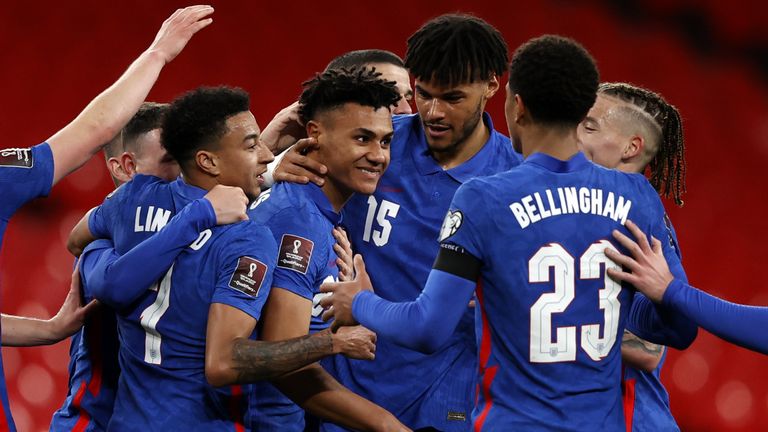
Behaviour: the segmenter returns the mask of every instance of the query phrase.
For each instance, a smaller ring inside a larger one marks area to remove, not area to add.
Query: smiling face
[[[249,110],[230,116],[226,121],[227,131],[217,142],[216,149],[211,151],[216,156],[218,168],[217,182],[224,185],[241,187],[250,200],[259,196],[260,186],[263,181],[262,174],[266,172],[267,164],[275,159],[272,154],[259,138],[260,131],[253,115]]]
[[[393,134],[393,129],[390,110],[386,108],[375,109],[369,106],[363,106],[356,103],[347,103],[339,107],[320,113],[315,120],[310,121],[307,127],[310,136],[316,136],[318,143],[317,158],[328,167],[328,181],[344,196],[355,192],[369,195],[374,192],[381,177],[389,164],[390,156],[390,144]]]

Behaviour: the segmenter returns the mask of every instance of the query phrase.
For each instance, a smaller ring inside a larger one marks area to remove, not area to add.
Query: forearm
[[[3,346],[28,346],[49,345],[57,342],[61,340],[53,324],[50,320],[45,320],[2,314],[2,321],[0,325],[2,329],[1,337]]]
[[[355,319],[365,327],[373,331],[380,337],[385,338],[406,347],[428,353],[436,351],[449,339],[465,310],[467,305],[473,294],[475,285],[468,280],[443,271],[433,269],[421,294],[415,301],[404,303],[393,303],[376,296],[373,292],[367,291],[360,292],[354,299],[352,309]]]
[[[738,345],[768,355],[768,338],[765,334],[765,329],[768,325],[768,308],[737,304],[712,296],[681,281],[675,279],[668,287],[662,300],[663,304],[685,316],[706,330],[725,340]]]
[[[622,359],[624,363],[636,369],[651,372],[658,366],[664,352],[664,346],[653,343],[643,340],[625,329],[621,347]]]
[[[340,384],[318,364],[314,364],[272,381],[275,386],[293,401],[312,414],[323,419],[350,429],[365,431],[381,430],[387,421],[394,421],[392,415],[382,408],[348,390]]]
[[[698,327],[692,320],[683,314],[678,313],[663,305],[657,305],[653,303],[646,297],[637,293],[631,306],[628,318],[627,329],[644,340],[654,343],[672,347],[681,350],[687,348],[696,339]]]
[[[105,144],[114,137],[136,112],[154,84],[166,62],[164,57],[159,52],[148,50],[140,55],[114,84],[93,99],[71,123],[48,139],[54,158],[54,183],[83,164]]]
[[[325,330],[314,334],[281,341],[258,341],[242,338],[236,339],[233,344],[229,378],[232,381],[214,385],[224,385],[236,383],[246,383],[275,378],[311,364],[323,358],[337,353],[330,330]]]

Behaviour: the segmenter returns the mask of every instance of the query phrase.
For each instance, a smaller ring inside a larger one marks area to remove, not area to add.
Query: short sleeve
[[[277,244],[278,250],[272,286],[282,288],[307,299],[312,300],[317,276],[327,261],[328,253],[327,235],[323,235],[326,229],[312,214],[307,219],[283,210],[271,218],[267,225],[272,232]]]
[[[254,318],[258,320],[271,288],[277,247],[270,231],[265,227],[246,221],[229,228],[217,242],[221,247],[217,254],[216,260],[217,272],[216,283],[211,302],[225,304],[241,310]]]
[[[0,203],[1,216],[8,219],[25,203],[35,198],[48,195],[52,186],[54,165],[52,151],[46,142],[30,148],[10,148],[0,150],[0,188],[2,188],[2,197]]]

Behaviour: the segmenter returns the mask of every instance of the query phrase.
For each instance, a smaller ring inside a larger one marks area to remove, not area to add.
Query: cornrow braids
[[[338,107],[348,103],[353,103],[378,109],[383,107],[389,109],[399,101],[400,96],[396,89],[396,82],[382,79],[381,74],[373,68],[361,67],[348,69],[343,68],[328,70],[303,83],[304,89],[299,99],[299,118],[303,124],[313,120],[318,113]]]
[[[602,83],[598,89],[598,93],[609,95],[631,104],[642,110],[649,115],[661,130],[661,134],[656,153],[649,164],[650,174],[649,181],[662,196],[673,198],[678,207],[683,205],[682,194],[686,192],[685,179],[686,168],[685,157],[685,146],[681,116],[676,108],[665,100],[660,94],[626,83]]]
[[[431,81],[438,85],[450,87],[460,84],[488,80],[493,75],[502,76],[509,62],[508,47],[498,30],[483,20],[473,16],[464,14],[446,14],[428,21],[408,39],[406,55],[404,60],[405,66],[416,79]]]

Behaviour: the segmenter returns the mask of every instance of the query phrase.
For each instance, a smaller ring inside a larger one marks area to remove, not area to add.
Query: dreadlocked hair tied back
[[[649,163],[650,175],[649,181],[662,196],[674,199],[675,203],[679,206],[683,206],[682,194],[686,191],[685,182],[686,165],[685,160],[685,146],[681,116],[676,108],[665,100],[660,94],[626,83],[602,83],[598,89],[598,93],[614,97],[635,106],[647,114],[653,121],[660,131],[657,141],[656,153]]]

